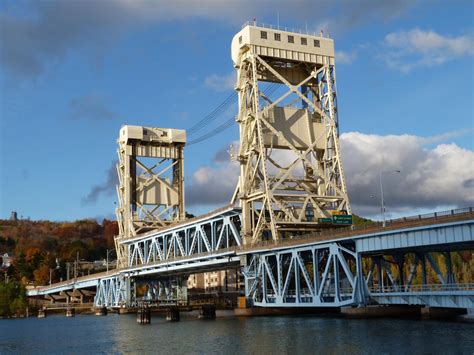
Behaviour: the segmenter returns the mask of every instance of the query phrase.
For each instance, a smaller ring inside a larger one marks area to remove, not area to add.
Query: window
[[[314,42],[314,46],[316,47],[320,47],[320,40],[316,40],[315,38]]]
[[[242,36],[239,36],[239,44],[243,43],[242,42]]]
[[[274,39],[277,41],[281,41],[281,34],[277,33],[274,34]]]
[[[294,43],[294,36],[290,35],[288,35],[288,42],[290,43]]]
[[[307,38],[301,38],[301,45],[307,45]]]
[[[261,38],[263,39],[267,39],[267,32],[265,31],[261,31]]]

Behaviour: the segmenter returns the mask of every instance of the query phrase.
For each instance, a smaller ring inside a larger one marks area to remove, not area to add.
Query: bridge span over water
[[[156,292],[148,296],[150,301],[176,301],[185,294],[185,281],[189,274],[241,266],[245,281],[245,295],[255,307],[323,307],[364,306],[370,304],[392,304],[423,305],[436,307],[474,308],[474,285],[471,280],[457,280],[454,270],[453,256],[458,253],[469,254],[470,258],[461,258],[462,263],[469,263],[474,249],[474,213],[472,208],[448,211],[388,221],[385,227],[377,223],[360,227],[325,231],[278,241],[271,240],[245,245],[240,238],[240,209],[228,207],[171,227],[123,241],[128,253],[128,265],[114,270],[28,290],[28,296],[42,296],[84,289],[96,290],[95,306],[128,307],[136,303],[135,282],[146,282],[156,288]],[[462,264],[456,268],[470,267]]]

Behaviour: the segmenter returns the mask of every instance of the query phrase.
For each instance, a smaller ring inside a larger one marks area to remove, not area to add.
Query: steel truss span
[[[94,301],[94,305],[97,307],[106,307],[113,308],[129,306],[131,297],[134,289],[130,278],[124,275],[120,275],[118,276],[114,276],[101,279],[97,281],[96,294]]]
[[[209,254],[217,253],[242,246],[240,235],[240,210],[231,208],[220,212],[212,213],[206,218],[176,226],[138,238],[123,241],[122,244],[127,248],[128,260],[128,267],[146,266],[147,265],[152,266],[160,263]]]
[[[251,257],[250,265],[244,268],[244,274],[246,282],[246,296],[252,299],[254,306],[271,307],[337,307],[357,304],[363,302],[363,288],[361,288],[361,277],[357,254],[354,250],[354,243],[334,243],[303,247],[268,253],[256,254]]]

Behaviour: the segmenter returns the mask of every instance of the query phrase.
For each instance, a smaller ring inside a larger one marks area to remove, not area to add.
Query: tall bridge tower
[[[116,211],[119,228],[119,234],[115,240],[118,262],[126,264],[126,251],[121,248],[120,240],[130,238],[142,233],[157,229],[185,219],[184,184],[184,148],[186,141],[186,134],[184,130],[158,128],[125,125],[121,128],[118,143],[118,150],[119,162],[117,166],[119,181],[117,189],[119,204]]]
[[[285,31],[248,24],[233,37],[232,44],[232,59],[237,72],[236,89],[239,96],[239,110],[237,120],[240,130],[240,146],[237,160],[240,164],[240,177],[234,200],[240,199],[242,210],[242,234],[246,243],[252,243],[264,239],[279,239],[288,234],[295,234],[318,228],[334,214],[351,213],[340,154],[334,52],[334,40],[320,36]],[[284,88],[285,92],[273,101],[264,93],[269,91],[266,82]]]

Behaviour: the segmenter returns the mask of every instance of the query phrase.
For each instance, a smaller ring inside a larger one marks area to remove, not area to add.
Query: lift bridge
[[[365,306],[371,304],[399,304],[462,308],[474,308],[474,290],[472,265],[474,245],[472,208],[398,219],[383,225],[376,223],[357,228],[352,225],[352,217],[340,155],[335,66],[333,41],[321,35],[284,31],[250,23],[245,25],[232,39],[232,59],[237,72],[238,114],[236,119],[240,130],[240,144],[236,159],[241,168],[237,186],[229,205],[202,216],[187,219],[185,213],[184,188],[184,150],[187,135],[184,130],[127,126],[121,128],[118,143],[119,206],[116,210],[120,233],[115,239],[118,266],[114,270],[28,290],[30,297],[81,294],[94,291],[96,307],[133,307],[137,301],[137,284],[147,284],[146,299],[158,302],[176,302],[187,300],[187,277],[192,274],[239,267],[244,278],[246,303],[258,307],[320,307]],[[262,86],[270,82],[286,90],[276,99],[269,98]]]

